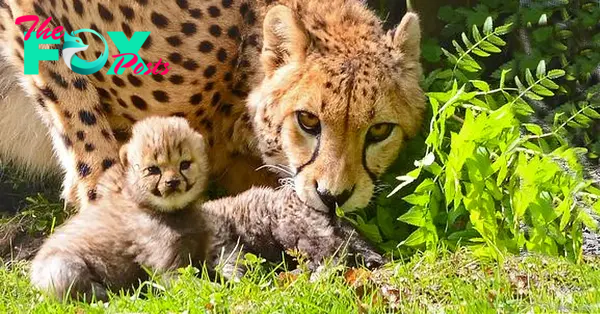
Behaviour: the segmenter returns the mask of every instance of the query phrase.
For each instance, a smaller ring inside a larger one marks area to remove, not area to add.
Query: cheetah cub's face
[[[177,117],[151,117],[136,123],[133,128],[131,141],[120,149],[120,159],[127,170],[127,184],[131,188],[134,199],[140,204],[164,212],[175,211],[184,208],[199,198],[206,187],[209,173],[205,142],[202,136],[191,128],[185,119]]]

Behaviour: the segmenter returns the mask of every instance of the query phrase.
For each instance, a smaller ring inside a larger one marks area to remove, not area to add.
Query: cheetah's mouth
[[[194,184],[187,184],[185,190],[175,189],[169,189],[161,193],[161,192],[156,186],[151,192],[152,194],[157,197],[162,198],[166,198],[171,196],[180,194],[184,194],[190,191],[194,186]]]

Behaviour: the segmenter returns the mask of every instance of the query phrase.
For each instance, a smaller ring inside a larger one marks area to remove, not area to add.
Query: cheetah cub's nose
[[[181,182],[180,180],[176,179],[166,180],[166,186],[170,189],[174,190],[178,188]]]

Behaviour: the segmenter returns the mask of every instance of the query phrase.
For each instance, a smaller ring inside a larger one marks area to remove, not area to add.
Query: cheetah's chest
[[[138,52],[145,64],[164,63],[155,71],[161,74],[135,75],[128,69],[121,75],[107,75],[108,70],[116,59],[110,57],[104,68],[92,76],[92,82],[97,88],[102,102],[101,108],[108,116],[113,130],[126,130],[136,121],[150,115],[172,115],[186,117],[193,127],[206,135],[212,146],[231,139],[235,122],[246,112],[245,99],[249,91],[247,79],[255,73],[256,63],[249,57],[258,55],[260,48],[260,38],[253,28],[256,23],[256,15],[250,5],[244,1],[225,0],[219,1],[139,1],[96,1],[86,3],[81,10],[79,1],[75,1],[72,8],[68,5],[68,13],[59,19],[68,31],[84,28],[99,29],[100,33],[105,34],[110,31],[122,31],[129,39],[134,32],[150,31],[150,35]],[[98,38],[81,33],[80,37],[91,46],[80,56],[89,59],[99,56],[105,47]],[[110,56],[118,54],[117,48],[109,41]]]

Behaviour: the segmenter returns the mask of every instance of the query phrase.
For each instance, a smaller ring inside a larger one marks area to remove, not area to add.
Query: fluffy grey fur
[[[223,198],[205,203],[202,208],[206,218],[207,227],[210,231],[212,240],[208,251],[209,265],[213,267],[222,267],[221,273],[227,278],[238,277],[244,273],[244,267],[236,264],[238,256],[243,256],[245,252],[257,254],[270,261],[280,261],[283,251],[296,249],[307,256],[309,269],[314,270],[323,260],[347,249],[345,256],[352,262],[354,258],[360,256],[367,267],[375,267],[384,263],[382,256],[366,241],[358,234],[350,224],[329,213],[321,212],[309,207],[300,200],[292,188],[285,187],[278,190],[270,188],[253,188],[234,197]]]

